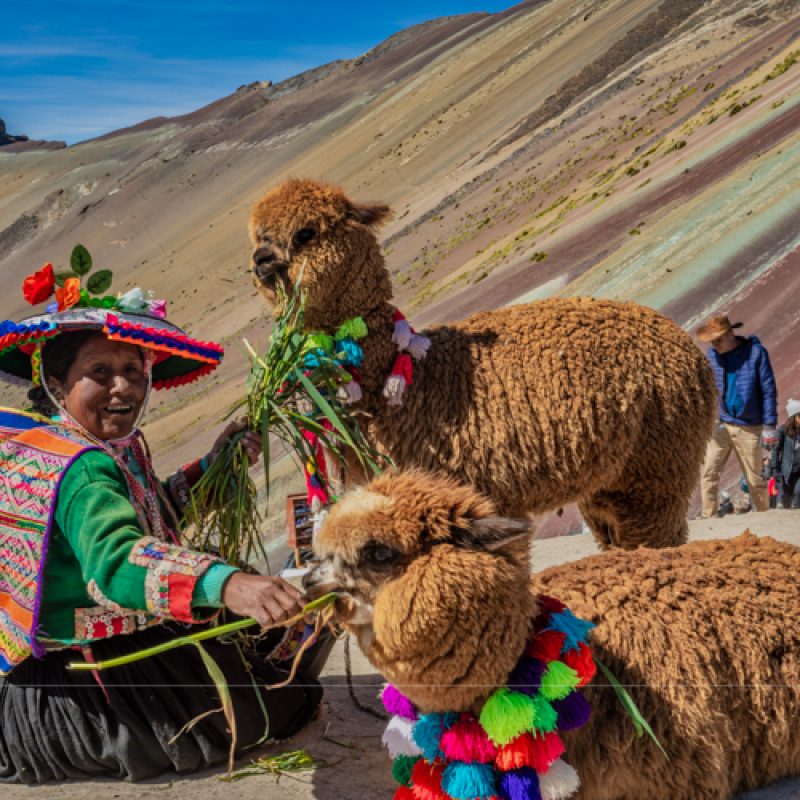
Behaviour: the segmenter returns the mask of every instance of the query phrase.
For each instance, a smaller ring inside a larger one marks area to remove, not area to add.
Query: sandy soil
[[[222,770],[211,771],[186,778],[170,776],[139,784],[109,781],[49,785],[35,788],[3,786],[0,796],[4,800],[94,800],[101,798],[176,800],[191,797],[195,800],[217,800],[234,797],[238,800],[262,800],[273,796],[291,800],[363,800],[367,798],[391,798],[394,786],[390,773],[390,762],[379,741],[385,723],[355,708],[349,696],[345,678],[343,644],[338,643],[321,677],[327,690],[322,717],[295,739],[258,750],[256,755],[279,753],[303,747],[318,761],[327,765],[312,772],[277,778],[270,776],[247,777],[231,785],[221,780]],[[772,511],[767,513],[736,515],[717,520],[689,522],[691,539],[728,537],[738,535],[747,528],[760,535],[771,535],[800,546],[800,512]],[[578,559],[597,552],[593,539],[587,534],[534,542],[533,555],[536,570]],[[361,701],[373,706],[382,681],[354,646],[352,660],[356,692]],[[799,778],[741,795],[740,800],[797,800],[800,796]],[[237,764],[238,769],[246,766],[249,759],[243,758]]]

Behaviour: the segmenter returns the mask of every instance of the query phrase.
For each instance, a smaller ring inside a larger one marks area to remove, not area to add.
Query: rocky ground
[[[294,740],[258,750],[257,756],[303,747],[322,765],[313,772],[277,777],[262,775],[245,778],[232,784],[222,781],[223,770],[211,771],[187,778],[168,776],[141,784],[106,781],[52,785],[34,788],[4,786],[0,794],[3,800],[88,800],[115,798],[143,800],[219,800],[234,797],[238,800],[262,800],[273,797],[295,800],[361,800],[365,798],[391,798],[393,791],[389,760],[379,741],[384,723],[355,707],[349,696],[345,678],[344,651],[341,642],[336,647],[323,674],[326,691],[326,700],[321,718]],[[772,511],[764,514],[733,515],[722,519],[690,522],[691,539],[732,537],[748,529],[760,535],[770,535],[800,546],[800,511]],[[590,535],[577,535],[535,542],[533,552],[536,571],[598,552]],[[379,677],[354,647],[352,656],[355,688],[360,699],[373,707],[381,682]],[[799,778],[741,795],[740,800],[798,800],[800,796]],[[241,759],[236,768],[246,767],[249,759]]]

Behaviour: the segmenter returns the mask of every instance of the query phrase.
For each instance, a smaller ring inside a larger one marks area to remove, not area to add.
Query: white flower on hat
[[[143,311],[148,306],[143,290],[137,287],[130,290],[118,298],[117,303],[117,307],[124,311],[134,312]]]

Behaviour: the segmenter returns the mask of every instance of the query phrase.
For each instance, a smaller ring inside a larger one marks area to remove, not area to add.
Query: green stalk
[[[73,662],[67,665],[67,670],[89,672],[112,668],[125,665],[187,645],[195,645],[200,642],[208,639],[220,637],[259,624],[253,617],[236,621],[173,639],[146,649],[112,659],[100,662]],[[301,612],[288,620],[270,625],[261,630],[267,630],[281,626],[287,627],[303,619],[305,615],[316,611],[333,603],[337,597],[336,593],[329,593],[306,605]]]

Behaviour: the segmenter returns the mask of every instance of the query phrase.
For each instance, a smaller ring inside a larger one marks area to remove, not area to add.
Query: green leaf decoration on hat
[[[88,250],[82,244],[77,244],[74,248],[71,254],[70,261],[71,266],[74,273],[79,276],[85,275],[91,270],[93,265],[92,258]]]
[[[112,282],[113,274],[110,270],[105,269],[96,272],[88,279],[87,286],[88,291],[94,295],[99,295],[107,291],[110,287]]]
[[[79,277],[78,275],[71,270],[60,270],[54,273],[54,281],[57,287],[63,287],[66,280],[70,278]]]

